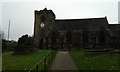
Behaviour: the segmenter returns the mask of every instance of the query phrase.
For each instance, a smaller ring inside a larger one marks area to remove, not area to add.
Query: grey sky
[[[120,2],[119,0],[118,7],[118,21],[120,25]]]
[[[18,38],[24,34],[26,34],[33,35],[34,25],[34,10],[40,10],[45,8],[46,6],[48,10],[49,9],[52,9],[56,16],[56,19],[69,19],[84,18],[88,18],[103,17],[107,16],[108,20],[108,21],[110,24],[114,24],[118,23],[118,2],[119,0],[87,0],[81,1],[83,0],[54,0],[50,1],[44,0],[35,0],[35,2],[31,2],[33,0],[30,0],[30,2],[26,1],[28,2],[24,2],[21,0],[23,2],[18,2],[13,0],[13,2],[9,2],[6,0],[4,0],[0,6],[3,6],[0,9],[2,8],[2,30],[4,31],[6,39],[7,37],[9,18],[11,21],[10,38],[10,40],[18,40]]]

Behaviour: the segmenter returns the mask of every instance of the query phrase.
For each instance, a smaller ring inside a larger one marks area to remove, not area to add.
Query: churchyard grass
[[[117,61],[120,61],[119,58],[120,58],[120,54],[118,53],[112,53],[108,52],[96,53],[91,54],[84,51],[85,50],[81,50],[79,51],[70,51],[70,54],[73,59],[73,60],[77,66],[78,66],[79,70],[120,70],[119,68],[120,66],[119,67],[120,63],[119,65],[120,62]]]
[[[5,70],[26,70],[24,69],[28,70],[38,62],[43,59],[47,54],[48,56],[48,53],[52,52],[49,50],[41,50],[39,51],[34,53],[23,55],[13,55],[13,52],[4,52],[2,55],[2,69]]]
[[[2,69],[2,53],[0,53],[0,72]]]

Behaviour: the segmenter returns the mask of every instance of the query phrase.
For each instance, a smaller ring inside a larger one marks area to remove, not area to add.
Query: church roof
[[[106,28],[110,28],[109,27],[106,17],[102,17],[104,18],[95,18],[81,19],[59,19],[55,20],[53,27],[54,30],[80,30],[87,29],[89,31],[96,31],[102,26]]]

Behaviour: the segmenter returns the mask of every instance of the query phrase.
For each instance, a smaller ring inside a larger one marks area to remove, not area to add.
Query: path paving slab
[[[78,70],[77,66],[76,66],[68,52],[69,51],[58,51],[56,55],[54,60],[53,61],[53,62],[50,67],[49,70]]]

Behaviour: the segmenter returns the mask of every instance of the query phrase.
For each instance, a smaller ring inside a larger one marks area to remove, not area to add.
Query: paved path
[[[55,59],[54,58],[53,62],[50,67],[49,70],[78,70],[77,66],[76,66],[71,57],[67,51],[61,51],[57,52]]]

